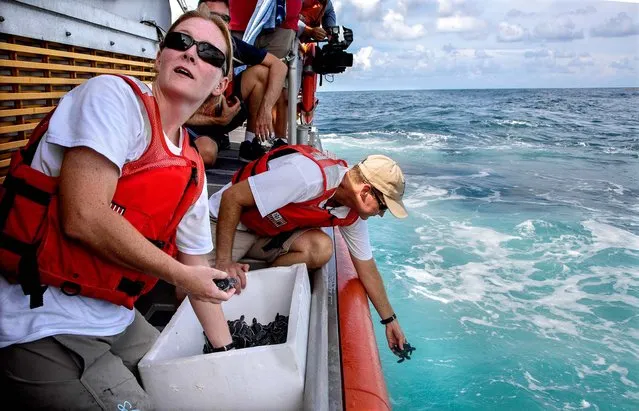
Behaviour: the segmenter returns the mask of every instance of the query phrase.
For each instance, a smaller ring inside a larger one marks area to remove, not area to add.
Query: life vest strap
[[[123,292],[132,297],[140,295],[145,285],[144,281],[134,281],[123,276],[120,282],[117,287],[117,290]]]
[[[24,295],[30,296],[30,308],[32,309],[37,308],[43,305],[43,295],[47,288],[47,286],[42,286],[40,280],[40,274],[37,262],[37,252],[39,244],[29,244],[26,252],[21,255],[20,261],[18,266],[19,282],[22,288]]]
[[[8,174],[3,184],[8,191],[12,191],[19,195],[39,204],[44,206],[48,206],[51,200],[52,194],[33,186],[29,184],[23,179],[17,178],[10,174]]]

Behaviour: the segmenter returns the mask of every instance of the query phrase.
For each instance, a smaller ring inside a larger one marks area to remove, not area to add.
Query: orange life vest
[[[320,205],[331,197],[341,182],[338,171],[338,166],[347,167],[347,163],[343,160],[330,158],[320,151],[312,147],[304,145],[289,145],[270,151],[259,158],[247,164],[235,173],[232,180],[233,184],[246,180],[248,177],[268,171],[268,161],[289,154],[300,153],[314,162],[320,167],[324,181],[324,191],[322,195],[314,199],[299,203],[291,203],[271,213],[263,218],[256,206],[242,211],[240,219],[243,224],[258,235],[271,237],[300,228],[340,226],[345,226],[353,224],[359,216],[352,208],[345,218],[339,218],[331,214],[327,208]]]
[[[311,27],[320,27],[326,6],[326,2],[322,2],[315,0],[313,1],[305,0],[302,5],[300,13],[299,18],[306,26]]]
[[[25,294],[31,296],[31,308],[41,306],[46,285],[58,287],[67,295],[81,295],[105,300],[132,309],[137,298],[152,289],[157,282],[157,278],[117,265],[96,255],[94,251],[66,236],[61,228],[58,190],[59,178],[48,176],[30,166],[38,145],[48,128],[51,113],[38,124],[25,147],[13,154],[8,174],[0,190],[0,270],[10,283],[20,283]],[[156,100],[149,89],[139,81],[123,76],[118,76],[126,81],[143,103],[151,126],[152,136],[149,146],[140,158],[124,165],[112,201],[111,208],[126,219],[144,236],[170,256],[177,255],[176,240],[177,226],[189,208],[198,198],[203,188],[203,163],[196,149],[191,146],[186,131],[182,129],[183,150],[179,156],[171,153],[166,143]]]

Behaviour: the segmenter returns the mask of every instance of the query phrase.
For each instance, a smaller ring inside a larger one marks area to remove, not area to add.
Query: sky
[[[338,16],[338,23],[353,30],[355,39],[347,51],[354,53],[354,65],[344,73],[335,75],[332,83],[325,82],[319,91],[421,89],[600,87],[639,87],[639,0],[613,1],[476,0],[332,0]]]

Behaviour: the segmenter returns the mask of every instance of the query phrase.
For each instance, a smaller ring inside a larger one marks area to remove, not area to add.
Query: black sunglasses
[[[385,212],[388,208],[386,204],[383,200],[383,194],[380,193],[366,178],[362,176],[365,182],[371,186],[371,192],[378,203],[379,208],[378,206],[380,212]]]
[[[226,57],[224,53],[215,46],[207,42],[202,41],[202,42],[195,41],[190,35],[179,32],[171,32],[166,35],[162,46],[171,49],[179,51],[185,51],[194,45],[196,45],[197,55],[205,62],[215,67],[220,68],[226,77],[227,72],[225,63],[226,61]]]

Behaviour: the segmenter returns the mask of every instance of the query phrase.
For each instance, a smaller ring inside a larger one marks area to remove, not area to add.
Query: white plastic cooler
[[[227,320],[239,319],[241,315],[245,315],[245,321],[250,325],[253,318],[265,325],[274,320],[277,313],[289,316],[287,342],[282,344],[247,348],[218,353],[202,354],[205,341],[202,330],[187,297],[153,346],[138,365],[144,387],[154,400],[158,409],[171,410],[294,410],[302,408],[305,375],[310,309],[310,288],[306,265],[300,264],[289,267],[279,267],[248,272],[248,285],[239,295],[222,304]]]

